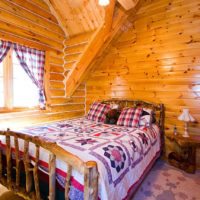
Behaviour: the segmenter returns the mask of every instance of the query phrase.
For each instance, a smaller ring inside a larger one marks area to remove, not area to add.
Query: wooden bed
[[[98,198],[98,167],[96,161],[83,162],[80,158],[66,151],[60,147],[55,143],[50,142],[37,137],[36,136],[26,135],[16,132],[8,130],[6,131],[0,131],[0,136],[2,135],[6,136],[6,170],[3,170],[4,166],[3,161],[3,152],[0,147],[0,183],[21,196],[26,199],[42,199],[40,194],[38,173],[39,153],[41,148],[48,150],[50,155],[49,160],[49,200],[55,200],[56,174],[56,160],[57,158],[67,163],[68,167],[65,190],[65,199],[68,199],[68,194],[70,187],[70,180],[72,169],[76,169],[79,173],[84,175],[84,200],[88,199],[92,200]],[[163,104],[158,104],[135,100],[126,100],[113,99],[109,100],[102,101],[102,103],[109,104],[118,104],[122,107],[129,107],[138,106],[152,108],[156,112],[157,122],[160,128],[161,134],[163,136],[164,118],[164,108]],[[20,156],[18,139],[24,140],[24,158],[23,163],[26,177],[25,187],[22,187],[20,183]],[[35,163],[34,167],[31,165],[29,155],[29,147],[30,143],[34,143],[36,148]],[[13,164],[12,156],[11,141],[11,137],[15,138],[14,139],[15,157],[16,157],[15,162],[17,164]],[[13,168],[15,172],[15,175],[13,175]]]

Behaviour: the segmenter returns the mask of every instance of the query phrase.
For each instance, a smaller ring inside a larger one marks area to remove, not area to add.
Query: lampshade
[[[189,109],[183,109],[183,110],[182,114],[178,117],[178,120],[187,122],[191,121],[194,122],[195,120],[189,113]]]
[[[99,0],[99,5],[104,6],[106,6],[110,3],[109,0]]]

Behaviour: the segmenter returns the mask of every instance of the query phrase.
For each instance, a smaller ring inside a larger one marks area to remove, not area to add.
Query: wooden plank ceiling
[[[91,68],[90,66],[97,56],[99,52],[100,52],[107,47],[114,37],[127,18],[131,12],[129,10],[135,7],[139,0],[110,0],[110,4],[104,8],[98,4],[98,0],[44,0],[51,10],[51,11],[57,19],[65,34],[68,39],[72,37],[83,33],[90,32],[96,29],[94,33],[91,37],[90,41],[85,49],[79,57],[78,61],[73,65],[72,70],[68,74],[65,80],[66,88],[66,92],[67,96],[71,96],[76,89],[81,83],[84,78],[85,78],[86,74],[90,73]]]
[[[66,35],[69,37],[94,30],[101,24],[104,18],[104,9],[103,7],[98,5],[98,0],[44,0],[50,8],[52,12],[56,17],[58,21],[63,29]]]

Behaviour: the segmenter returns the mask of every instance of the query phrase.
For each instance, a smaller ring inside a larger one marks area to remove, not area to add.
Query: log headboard
[[[136,106],[141,107],[150,108],[154,110],[156,114],[158,121],[159,126],[160,126],[161,133],[163,136],[164,128],[164,104],[160,104],[156,103],[148,102],[140,100],[135,100],[119,99],[108,99],[110,100],[105,100],[101,101],[101,103],[110,104],[116,104],[120,105],[121,108],[128,107],[132,107]]]

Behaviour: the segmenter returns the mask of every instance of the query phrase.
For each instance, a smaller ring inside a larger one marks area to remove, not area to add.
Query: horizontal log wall
[[[140,99],[164,104],[166,109],[165,126],[165,134],[173,134],[173,128],[176,124],[179,133],[182,134],[184,130],[184,122],[176,120],[181,113],[183,108],[188,108],[198,123],[188,123],[189,129],[189,134],[200,135],[200,54],[200,14],[199,16],[200,5],[198,0],[149,0],[143,2],[135,17],[127,22],[126,26],[122,27],[123,32],[120,37],[115,40],[112,45],[98,61],[99,64],[95,71],[91,74],[87,83],[87,110],[93,101],[98,99],[121,98]],[[166,139],[166,152],[167,154],[173,149],[173,145]],[[198,162],[200,166],[200,159],[198,155]]]
[[[69,72],[76,64],[79,59],[80,55],[82,54],[88,43],[90,39],[94,32],[95,31],[91,31],[91,32],[86,33],[75,36],[71,38],[69,39],[71,40],[66,40],[64,44],[65,44],[65,48],[64,52],[65,54],[64,59],[65,63],[64,67],[66,71],[67,72]],[[67,75],[67,73],[65,74]]]
[[[0,0],[0,38],[2,39],[14,41],[28,46],[46,50],[49,52],[49,66],[50,70],[49,79],[50,106],[50,110],[45,113],[37,112],[26,112],[15,115],[15,118],[11,117],[12,125],[16,126],[20,126],[48,121],[51,121],[71,117],[83,116],[85,113],[85,86],[84,84],[80,86],[71,98],[65,98],[65,87],[64,80],[71,67],[66,67],[66,61],[64,61],[65,55],[65,41],[70,41],[72,40],[67,40],[63,31],[60,27],[56,19],[47,6],[43,1],[33,0]],[[4,116],[0,116],[0,126],[7,127],[9,121]]]

